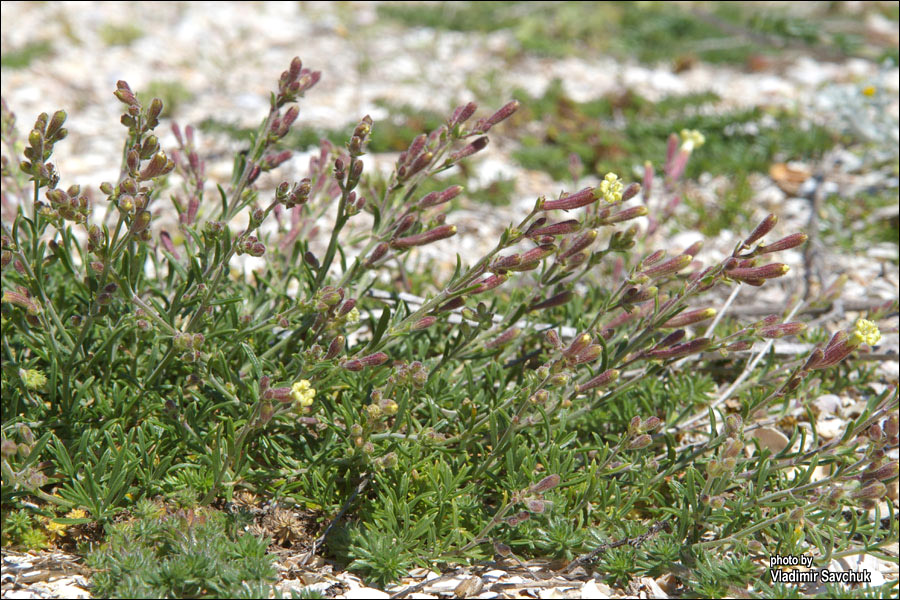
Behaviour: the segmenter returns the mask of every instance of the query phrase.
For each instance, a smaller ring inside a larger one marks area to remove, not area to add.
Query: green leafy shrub
[[[116,85],[127,133],[119,181],[101,183],[98,191],[63,185],[51,158],[65,135],[66,112],[40,115],[25,140],[17,138],[14,116],[3,103],[3,356],[2,497],[4,508],[30,499],[63,511],[79,509],[105,525],[133,504],[162,494],[192,508],[231,499],[236,487],[289,499],[331,521],[324,535],[328,552],[378,582],[393,581],[415,565],[485,558],[495,551],[603,563],[611,583],[665,570],[668,561],[684,563],[679,579],[697,594],[721,592],[723,576],[747,582],[765,570],[752,560],[767,553],[803,553],[815,548],[821,557],[875,551],[897,535],[895,519],[886,532],[869,513],[897,476],[897,462],[885,456],[898,442],[897,387],[875,387],[842,361],[880,338],[875,322],[890,306],[795,357],[766,359],[773,340],[802,333],[806,325],[781,316],[718,325],[714,291],[736,286],[758,287],[788,272],[772,255],[805,243],[802,232],[764,242],[777,223],[770,214],[723,260],[701,263],[701,247],[652,249],[646,236],[664,219],[702,134],[688,130],[667,137],[662,178],[649,165],[641,186],[607,172],[598,185],[536,201],[503,232],[492,249],[469,265],[453,253],[452,201],[466,192],[440,178],[486,146],[488,132],[520,108],[515,100],[482,119],[470,102],[428,133],[414,136],[389,174],[369,174],[364,158],[376,124],[364,116],[343,148],[324,140],[300,180],[273,179],[292,153],[281,146],[298,115],[297,102],[320,78],[295,58],[272,94],[269,113],[236,158],[230,183],[211,186],[191,128],[173,127],[178,148],[163,150],[156,132],[163,102],[142,103],[124,81]],[[110,530],[109,550],[97,556],[108,594],[189,596],[242,594],[237,581],[267,581],[271,573],[257,539],[228,537],[217,523],[145,518]],[[827,385],[857,390],[865,405],[840,437],[826,441],[816,433],[814,417],[800,424],[787,410],[792,403],[805,407]],[[758,441],[753,432],[777,420],[791,439],[777,450]],[[157,208],[169,201],[178,221],[166,225]],[[136,568],[141,579],[115,578]]]

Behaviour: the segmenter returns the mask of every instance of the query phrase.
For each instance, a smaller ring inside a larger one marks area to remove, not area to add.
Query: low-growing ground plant
[[[838,557],[879,551],[898,536],[892,504],[878,503],[897,476],[897,387],[873,385],[872,372],[847,360],[879,342],[878,320],[891,306],[871,312],[846,330],[823,334],[808,353],[776,358],[768,352],[780,337],[815,334],[797,317],[812,303],[833,301],[836,288],[761,320],[726,320],[728,288],[768,286],[788,272],[777,253],[804,245],[804,232],[772,235],[778,220],[770,214],[721,261],[704,261],[702,246],[648,248],[646,232],[664,221],[691,156],[705,141],[691,129],[668,136],[664,157],[650,156],[640,184],[610,171],[594,186],[540,197],[500,234],[492,250],[470,263],[453,254],[455,238],[463,235],[448,208],[467,191],[445,179],[488,144],[489,130],[518,111],[517,100],[483,114],[474,103],[459,106],[441,125],[412,139],[389,173],[373,172],[365,157],[377,123],[361,117],[343,147],[323,140],[302,178],[281,178],[292,151],[282,146],[299,114],[298,102],[321,78],[296,58],[282,75],[249,148],[236,154],[230,183],[211,185],[193,128],[172,125],[177,147],[163,149],[158,136],[162,101],[141,99],[123,80],[116,87],[126,134],[119,179],[93,188],[66,184],[51,160],[66,135],[66,112],[40,115],[25,138],[18,135],[15,116],[3,102],[2,352],[3,360],[2,490],[4,543],[38,547],[92,524],[107,527],[107,543],[92,555],[106,594],[230,595],[241,581],[268,582],[271,572],[256,542],[227,529],[211,509],[246,493],[294,505],[319,515],[326,554],[380,585],[397,580],[412,568],[511,555],[563,558],[570,569],[595,568],[611,584],[625,585],[637,576],[673,573],[683,591],[709,597],[748,588],[778,597],[762,561],[773,555],[811,555],[819,567]],[[838,437],[819,436],[812,401],[824,390],[851,390],[864,404]],[[145,514],[157,498],[185,507],[177,514]],[[227,536],[229,545],[213,548],[209,535]],[[109,574],[133,572],[122,588]],[[278,544],[294,534],[270,532]]]

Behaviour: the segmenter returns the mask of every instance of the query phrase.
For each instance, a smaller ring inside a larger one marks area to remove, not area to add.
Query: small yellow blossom
[[[358,309],[354,306],[346,315],[346,320],[347,324],[354,324],[359,322],[360,318],[360,314]]]
[[[682,140],[682,144],[681,148],[690,153],[693,149],[698,148],[705,143],[705,136],[697,130],[692,130],[684,129],[679,133]]]
[[[87,517],[87,512],[82,509],[71,509],[65,516],[66,518],[75,519],[82,519]]]
[[[866,85],[862,90],[862,94],[865,96],[870,97],[874,96],[877,90],[876,90],[875,86],[871,85]]]
[[[26,369],[28,370],[20,369],[19,374],[23,382],[27,389],[35,391],[42,390],[47,383],[47,378],[42,371],[35,369]]]
[[[311,405],[316,393],[316,389],[312,388],[308,380],[303,379],[293,384],[291,390],[292,398],[302,407],[307,407]]]
[[[864,319],[858,319],[852,333],[852,340],[857,345],[864,343],[870,346],[876,345],[882,336],[877,326],[871,321]]]
[[[50,538],[54,539],[65,536],[68,526],[64,524],[59,523],[50,519],[46,519],[45,528]]]
[[[624,188],[623,184],[618,180],[618,176],[614,173],[611,172],[606,174],[603,181],[600,183],[599,188],[605,201],[612,204],[621,201],[622,199]]]

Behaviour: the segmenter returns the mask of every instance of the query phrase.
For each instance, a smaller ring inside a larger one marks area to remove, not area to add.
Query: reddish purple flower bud
[[[345,316],[351,312],[355,307],[357,303],[357,299],[350,298],[343,303],[341,307],[338,311],[338,316]]]
[[[691,152],[685,149],[681,149],[666,166],[666,173],[668,178],[675,180],[677,180],[683,173],[691,154]]]
[[[658,294],[658,288],[654,286],[650,286],[646,287],[642,286],[634,286],[625,290],[622,297],[621,304],[624,305],[630,305],[640,303],[655,298]]]
[[[366,260],[365,263],[366,266],[370,267],[376,263],[384,257],[387,253],[389,249],[389,244],[385,242],[382,242],[375,247]]]
[[[418,331],[426,329],[432,326],[437,322],[437,318],[433,316],[427,316],[422,318],[411,326],[411,331]]]
[[[116,85],[117,88],[114,94],[119,100],[125,104],[132,106],[138,105],[138,102],[134,94],[127,83],[121,79]]]
[[[398,249],[404,249],[416,246],[420,246],[451,237],[456,234],[458,228],[454,225],[443,225],[419,234],[406,237],[393,239],[390,243],[391,247]]]
[[[283,78],[288,81],[296,81],[300,74],[302,69],[302,60],[298,57],[294,57],[292,60],[288,71],[282,74]]]
[[[503,284],[508,279],[508,275],[504,274],[494,274],[486,278],[479,282],[478,287],[473,290],[472,294],[479,294],[496,288]]]
[[[174,245],[170,236],[167,231],[164,230],[160,232],[160,240],[165,250],[169,253],[173,255],[176,259],[180,257]]]
[[[530,311],[535,310],[541,310],[560,306],[570,301],[573,296],[573,291],[567,290],[540,302],[531,305],[528,310]]]
[[[726,417],[725,422],[725,427],[728,434],[733,435],[740,434],[743,430],[743,423],[742,419],[739,415],[735,414],[731,414]]]
[[[452,127],[462,124],[470,118],[474,114],[477,109],[477,105],[473,102],[469,102],[468,104],[457,107],[454,111],[448,123]]]
[[[558,486],[561,481],[561,477],[557,474],[552,474],[545,477],[540,481],[532,486],[529,491],[536,494],[542,494]]]
[[[415,215],[411,214],[407,214],[398,222],[395,228],[394,235],[400,235],[407,231],[416,223],[417,219]]]
[[[885,420],[884,425],[884,430],[886,437],[890,439],[896,437],[900,431],[900,418],[896,413]]]
[[[420,134],[412,141],[407,151],[407,156],[410,161],[415,160],[425,147],[426,141],[427,139],[425,134]]]
[[[897,476],[898,472],[898,461],[894,461],[870,470],[869,470],[862,475],[862,480],[869,480],[873,479],[877,481],[883,481]]]
[[[771,244],[765,246],[761,246],[758,250],[759,254],[764,254],[791,249],[806,243],[808,239],[807,234],[801,233],[794,233]]]
[[[657,250],[646,257],[641,263],[644,267],[648,267],[654,264],[663,259],[666,255],[666,250]]]
[[[844,331],[838,331],[831,339],[826,347],[820,360],[816,362],[812,369],[820,369],[832,366],[843,360],[853,352],[858,346],[858,344],[853,344],[848,334]]]
[[[850,494],[853,499],[869,500],[877,500],[883,497],[886,493],[886,486],[879,481],[877,481],[863,488],[858,489]]]
[[[283,136],[287,131],[299,115],[299,108],[295,105],[289,108],[282,119],[281,124],[281,129],[285,132],[281,134]]]
[[[558,350],[562,348],[562,343],[557,332],[554,330],[550,329],[546,331],[545,336],[547,340],[554,348]],[[588,339],[589,344],[590,339]]]
[[[476,139],[465,147],[450,155],[449,160],[451,162],[455,162],[472,155],[484,149],[488,143],[488,139],[485,135]]]
[[[642,449],[648,447],[652,442],[652,438],[649,434],[644,434],[637,437],[633,440],[627,446],[629,450],[633,450]]]
[[[745,268],[739,267],[732,269],[726,270],[725,274],[730,278],[752,284],[757,281],[776,278],[785,275],[789,270],[789,266],[781,263],[773,263],[762,266]]]
[[[36,298],[31,298],[29,293],[25,287],[18,286],[16,291],[9,291],[3,292],[2,301],[11,303],[25,309],[28,316],[36,316],[42,312],[42,308],[40,303]]]
[[[493,272],[504,272],[518,266],[521,262],[521,255],[516,254],[496,258],[490,265],[488,269]]]
[[[672,318],[661,326],[665,328],[675,328],[682,327],[694,324],[713,318],[716,314],[716,310],[711,308],[706,308],[683,312]]]
[[[749,350],[754,344],[750,341],[739,341],[726,345],[725,349],[729,351],[740,351]]]
[[[668,335],[655,346],[654,349],[666,348],[680,342],[684,338],[686,334],[682,328]]]
[[[389,358],[387,354],[383,352],[378,352],[359,359],[362,364],[367,367],[372,366],[377,366],[382,364],[389,360]]]
[[[690,264],[693,258],[691,255],[683,254],[664,261],[658,264],[645,269],[641,274],[651,278],[655,278],[676,273],[685,268]]]
[[[630,183],[625,189],[622,194],[622,202],[629,200],[634,197],[639,193],[641,189],[641,185],[637,183]]]
[[[445,312],[455,310],[465,305],[465,299],[462,297],[457,297],[450,300],[438,308],[438,312]]]
[[[489,349],[493,349],[504,345],[512,341],[520,335],[521,331],[519,328],[513,327],[506,330],[494,339],[485,342],[485,347]]]
[[[572,357],[577,355],[589,347],[592,341],[592,337],[589,333],[585,332],[578,335],[573,341],[562,353],[566,357]]]
[[[743,241],[743,246],[748,247],[760,239],[772,230],[778,221],[777,216],[773,214],[769,214],[766,218],[764,218],[748,237]]]
[[[612,384],[617,380],[620,374],[619,370],[614,369],[610,369],[592,378],[576,387],[577,391],[580,393]]]
[[[535,498],[531,498],[526,501],[526,505],[529,511],[536,514],[540,514],[544,512],[546,508],[546,504],[543,500]]]
[[[819,366],[824,359],[824,351],[820,348],[816,348],[811,352],[804,365],[802,370],[805,371],[813,370],[819,368]]]
[[[595,361],[602,356],[603,350],[602,346],[598,345],[591,345],[572,359],[569,360],[570,364],[575,365],[585,364],[586,363]]]
[[[602,219],[602,223],[607,225],[627,221],[636,218],[648,215],[648,209],[644,206],[635,206],[617,212]],[[629,188],[638,184],[633,184]]]
[[[459,195],[463,190],[462,186],[454,185],[440,192],[433,192],[423,197],[419,202],[419,208],[424,209],[440,205],[450,201]]]
[[[345,342],[345,337],[342,335],[338,335],[332,340],[326,353],[324,356],[324,360],[330,360],[335,358],[339,353],[343,351]]]
[[[514,527],[530,518],[530,513],[523,511],[515,515],[506,519],[507,523],[512,527]]]
[[[502,107],[492,115],[483,121],[482,131],[487,132],[490,128],[508,118],[519,108],[519,101],[513,100]]]
[[[151,215],[149,211],[143,210],[135,215],[131,228],[131,232],[134,234],[140,233],[148,227],[151,221]]]
[[[682,357],[701,352],[707,348],[710,344],[709,338],[698,338],[688,342],[676,345],[669,348],[661,349],[656,349],[646,352],[647,357],[660,359],[673,359]]]
[[[174,169],[174,162],[168,159],[161,150],[153,155],[146,167],[141,171],[140,176],[141,180],[146,180],[161,176],[169,172]]]
[[[692,257],[697,256],[703,246],[703,240],[698,240],[691,245],[681,254],[688,254]]]
[[[570,195],[563,196],[556,200],[545,201],[541,207],[541,210],[552,210],[556,209],[569,210],[576,209],[594,203],[599,197],[595,192],[594,188],[589,187]]]
[[[420,171],[429,165],[434,156],[433,152],[425,152],[415,159],[415,161],[410,165],[406,175],[409,177]]]
[[[519,265],[509,270],[516,271],[524,271],[531,270],[539,266],[540,261],[554,253],[556,250],[556,246],[549,244],[545,244],[527,251],[521,254],[521,261]]]
[[[261,169],[266,171],[274,169],[291,158],[292,154],[291,150],[285,150],[274,154],[270,154],[264,157],[261,165]]]
[[[361,371],[364,367],[361,361],[357,359],[353,359],[343,362],[342,367],[346,370],[356,372]]]
[[[671,133],[667,141],[666,164],[668,166],[674,158],[679,145],[679,138],[677,134]]]
[[[526,235],[529,237],[536,238],[542,236],[565,235],[577,232],[581,227],[581,223],[577,220],[568,220],[561,222],[555,223],[547,226],[530,228]]]
[[[763,338],[769,338],[778,339],[787,336],[792,336],[798,334],[806,329],[805,323],[797,322],[791,322],[763,327],[758,330],[758,334]]]
[[[561,251],[557,258],[562,261],[563,261],[571,257],[589,247],[596,239],[598,234],[596,230],[589,230],[573,238],[566,238],[572,242],[566,247],[561,247]]]
[[[662,425],[662,421],[659,417],[655,416],[651,416],[644,421],[641,426],[643,432],[648,432],[653,431]]]
[[[352,359],[344,362],[342,366],[347,370],[354,371],[361,371],[363,368],[368,367],[378,366],[390,359],[384,352],[379,352],[357,359]]]
[[[269,388],[263,391],[262,398],[268,400],[275,400],[286,403],[292,401],[291,391],[292,391],[290,387],[280,387],[278,388]]]
[[[248,183],[254,183],[258,178],[262,171],[261,166],[248,162],[248,166],[250,167],[249,173],[247,179]]]

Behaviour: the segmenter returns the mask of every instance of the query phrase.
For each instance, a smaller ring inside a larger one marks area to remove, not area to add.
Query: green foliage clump
[[[815,19],[791,10],[791,6],[720,2],[708,2],[701,6],[663,2],[506,2],[438,2],[421,5],[386,3],[378,6],[379,16],[411,26],[421,26],[445,30],[487,32],[506,30],[511,32],[516,44],[510,51],[548,56],[593,55],[606,52],[620,59],[652,63],[669,61],[686,66],[697,60],[713,63],[745,63],[756,57],[774,54],[785,49],[801,48],[834,57],[870,53],[854,26],[854,16],[828,7],[816,7]],[[885,44],[884,52],[896,51]]]
[[[41,41],[33,41],[26,44],[20,48],[10,49],[3,52],[0,58],[0,65],[5,68],[14,69],[23,69],[32,64],[35,60],[39,60],[53,54],[54,50],[52,43],[46,40]]]
[[[245,598],[269,597],[276,575],[271,555],[265,554],[269,541],[248,534],[234,535],[228,526],[228,517],[213,510],[183,510],[169,514],[146,514],[137,519],[110,525],[104,544],[87,555],[87,565],[96,571],[92,578],[93,593],[100,597],[130,598],[147,597],[172,598]]]

